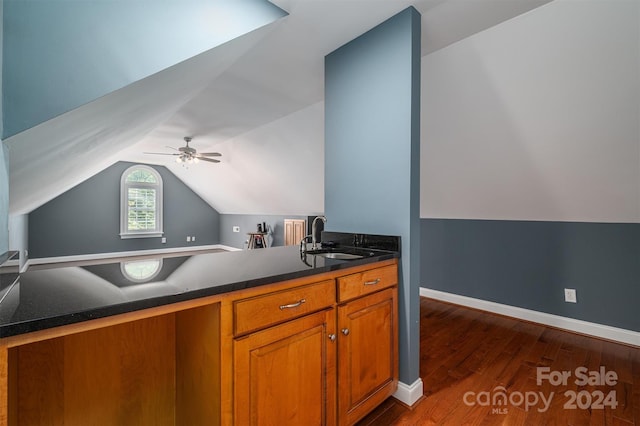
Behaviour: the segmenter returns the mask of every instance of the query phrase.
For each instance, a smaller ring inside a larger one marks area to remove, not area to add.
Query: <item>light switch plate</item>
[[[577,297],[576,290],[574,289],[569,289],[565,288],[564,290],[565,298],[565,302],[573,303],[577,303]]]

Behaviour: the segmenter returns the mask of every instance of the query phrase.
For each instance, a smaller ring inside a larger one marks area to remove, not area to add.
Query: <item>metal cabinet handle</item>
[[[332,342],[335,341],[337,336],[335,335],[337,334],[329,334],[328,337]]]
[[[291,304],[284,305],[280,305],[279,308],[281,310],[294,308],[299,306],[306,302],[306,300],[304,299],[300,299],[299,301]]]
[[[350,332],[348,328],[343,328],[341,331],[343,335],[347,336],[347,334],[348,336]]]
[[[368,281],[364,282],[364,285],[374,285],[378,284],[381,280],[381,278],[376,278],[376,279],[372,281]]]

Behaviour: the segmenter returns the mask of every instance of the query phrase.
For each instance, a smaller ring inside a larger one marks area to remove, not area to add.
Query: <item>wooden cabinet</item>
[[[302,239],[306,234],[306,220],[302,219],[284,219],[284,235],[285,245],[295,245],[299,244]]]
[[[233,302],[234,322],[234,376],[234,425],[334,425],[336,416],[336,373],[335,298],[336,289],[334,278],[322,281],[240,299]]]
[[[368,295],[339,306],[337,310],[339,335],[338,343],[338,411],[339,425],[351,425],[363,417],[397,390],[398,371],[397,288],[394,287]]]
[[[235,340],[234,345],[234,425],[335,425],[335,376],[336,342],[332,338],[335,321],[335,311],[331,308],[253,333]]]
[[[157,425],[352,425],[396,390],[398,373],[397,292],[397,261],[394,259],[241,290],[232,293],[210,296],[0,339],[0,426],[59,424],[63,425],[90,424],[99,426],[116,424]]]
[[[398,270],[396,265],[390,265],[386,266],[364,270],[360,272],[340,277],[337,279],[338,293],[338,301],[343,302],[375,292],[392,286],[396,286],[398,282]]]
[[[8,370],[4,381],[9,397],[5,407],[1,405],[0,426],[71,425],[93,425],[97,426],[128,425],[220,425],[220,373],[219,304],[214,304],[165,313],[163,309],[153,309],[159,314],[146,317],[137,312],[123,316],[132,320],[118,321],[116,317],[103,318],[95,321],[109,325],[92,328],[89,322],[34,333],[32,338],[19,336],[14,340],[25,340],[24,344],[7,348]],[[65,330],[81,331],[69,333]]]
[[[335,301],[335,285],[334,280],[325,280],[323,281],[284,290],[242,299],[234,302],[234,335],[240,335],[307,314],[333,305]]]
[[[398,372],[397,290],[397,265],[394,263],[379,267],[359,268],[356,272],[331,279],[234,301],[234,425],[334,425],[353,425],[397,390]]]

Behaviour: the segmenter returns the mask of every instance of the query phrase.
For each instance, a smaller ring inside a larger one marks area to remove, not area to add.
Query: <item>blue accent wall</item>
[[[410,7],[325,57],[325,213],[328,219],[324,229],[330,231],[381,234],[402,236],[401,281],[399,294],[400,334],[400,380],[409,385],[419,378],[419,350],[420,222],[419,218],[420,40],[420,15],[414,8]]]
[[[3,27],[5,50],[5,72],[3,76],[5,113],[4,137],[8,137],[192,57],[285,16],[286,12],[266,0],[219,1],[203,0],[167,0],[158,2],[153,0],[65,1],[36,0],[22,1],[4,1]]]
[[[161,175],[163,182],[163,203],[164,207],[163,220],[164,232],[167,242],[163,244],[160,237],[120,239],[120,185],[122,173],[135,163],[119,162],[59,196],[30,213],[28,218],[29,258],[37,258],[104,253],[210,245],[219,243],[219,213],[215,210],[163,166],[151,166]],[[196,242],[186,242],[186,236],[196,236]]]
[[[448,219],[422,219],[422,285],[427,288],[547,313],[640,332],[640,316],[637,311],[640,298],[640,224],[476,220]],[[564,288],[576,288],[578,304],[564,302]]]

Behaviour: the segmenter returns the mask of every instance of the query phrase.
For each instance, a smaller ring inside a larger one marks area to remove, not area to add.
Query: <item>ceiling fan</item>
[[[197,163],[201,160],[219,164],[220,160],[207,157],[219,157],[223,154],[216,152],[198,153],[196,149],[188,146],[192,139],[193,138],[188,136],[183,138],[187,145],[179,148],[167,147],[179,151],[175,153],[165,153],[145,152],[145,154],[162,155],[167,155],[176,156],[176,163]]]

